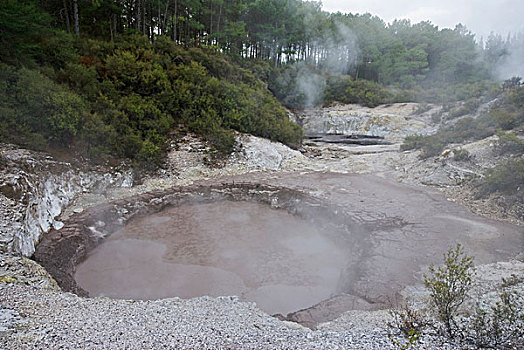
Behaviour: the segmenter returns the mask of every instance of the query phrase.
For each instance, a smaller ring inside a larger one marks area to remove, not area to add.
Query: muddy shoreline
[[[320,322],[329,321],[350,309],[369,310],[381,308],[400,297],[400,292],[404,287],[420,282],[424,268],[440,261],[443,252],[458,242],[464,244],[479,263],[489,263],[514,258],[524,245],[524,238],[519,227],[489,220],[473,215],[463,207],[449,201],[438,193],[429,193],[418,188],[404,185],[374,176],[312,172],[298,175],[293,173],[281,174],[254,173],[210,181],[202,181],[195,185],[152,192],[94,207],[70,217],[61,230],[54,230],[44,236],[33,258],[47,269],[63,289],[81,295],[88,295],[76,283],[73,276],[77,265],[109,234],[120,228],[131,219],[160,211],[165,207],[197,202],[208,202],[224,200],[252,201],[279,208],[312,221],[317,225],[331,225],[346,234],[342,238],[354,247],[353,254],[344,273],[348,280],[341,281],[343,293],[305,310],[290,314],[288,319],[313,327]]]
[[[83,261],[89,252],[103,242],[105,238],[124,226],[130,220],[158,212],[167,207],[199,203],[210,203],[224,200],[243,201],[249,201],[266,204],[274,208],[282,209],[305,218],[312,217],[322,218],[325,222],[317,225],[340,225],[348,227],[356,227],[355,223],[345,222],[346,218],[335,215],[338,211],[327,204],[323,205],[321,201],[304,193],[287,188],[256,184],[232,182],[231,183],[199,185],[172,188],[168,190],[151,192],[89,208],[81,213],[74,214],[64,222],[64,227],[59,230],[54,229],[44,236],[36,248],[33,259],[42,265],[52,275],[63,290],[71,292],[81,296],[88,296],[87,292],[77,285],[73,276],[77,265]]]

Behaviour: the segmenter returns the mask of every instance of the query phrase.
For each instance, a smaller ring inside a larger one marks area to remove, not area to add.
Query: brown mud
[[[333,238],[337,247],[343,249],[343,258],[347,259],[336,289],[340,294],[303,311],[292,313],[290,319],[312,326],[317,323],[332,319],[348,309],[374,309],[391,302],[405,286],[420,282],[425,268],[430,264],[440,263],[444,252],[459,242],[466,246],[468,254],[474,255],[477,264],[489,263],[513,258],[523,250],[524,235],[520,227],[475,216],[465,208],[448,200],[440,194],[370,175],[356,175],[316,172],[302,173],[254,173],[201,182],[194,186],[173,188],[118,201],[90,209],[83,213],[71,217],[62,230],[52,232],[44,237],[35,254],[36,260],[42,263],[64,289],[85,294],[82,288],[78,288],[73,278],[77,265],[102,241],[99,236],[108,235],[121,229],[125,223],[143,219],[156,221],[156,225],[162,225],[163,209],[189,204],[217,202],[226,200],[255,202],[282,209],[307,221],[321,231],[330,230],[338,232]],[[167,240],[149,244],[137,258],[143,258],[149,249],[163,256],[161,263],[197,265],[198,255],[188,257],[173,248],[174,241]],[[256,280],[257,276],[236,280],[240,286],[251,279]],[[141,233],[129,239],[143,238]],[[264,248],[261,244],[259,256],[259,260]],[[198,244],[207,240],[203,236]],[[291,289],[288,294],[294,295]]]
[[[264,204],[245,202],[225,201],[168,208],[158,213],[133,220],[90,253],[86,261],[77,267],[75,278],[78,284],[92,296],[105,296],[130,299],[157,299],[176,296],[184,298],[203,296],[239,295],[244,301],[255,301],[261,309],[271,314],[284,314],[311,306],[338,293],[337,287],[346,263],[349,250],[339,246],[325,233],[308,222],[282,210],[272,209]]]

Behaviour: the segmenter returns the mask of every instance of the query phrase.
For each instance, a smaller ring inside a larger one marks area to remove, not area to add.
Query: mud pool
[[[250,202],[221,201],[166,208],[160,212],[132,220],[123,228],[111,235],[106,241],[91,252],[86,260],[77,267],[75,278],[79,286],[94,296],[104,296],[129,299],[155,299],[178,296],[184,298],[203,296],[237,295],[243,300],[256,302],[261,309],[271,314],[285,314],[312,306],[340,292],[340,282],[348,257],[347,249],[333,241],[332,232],[326,232],[307,221],[284,210],[273,209],[265,204]]]
[[[154,299],[172,296],[185,298],[201,295],[237,295],[243,300],[253,301],[268,314],[282,313],[288,319],[310,327],[333,319],[346,310],[374,310],[385,307],[393,300],[401,300],[404,287],[420,283],[428,265],[440,263],[444,252],[460,242],[475,259],[476,265],[511,259],[523,251],[524,237],[520,227],[481,218],[439,194],[375,176],[313,172],[309,173],[251,174],[204,182],[191,186],[170,188],[103,204],[72,216],[60,230],[53,230],[42,238],[33,258],[45,267],[63,290],[82,296],[105,296],[130,299]]]

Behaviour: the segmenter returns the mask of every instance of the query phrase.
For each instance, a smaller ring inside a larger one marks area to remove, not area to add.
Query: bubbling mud
[[[77,284],[92,296],[104,296],[129,299],[156,299],[175,296],[185,298],[203,296],[237,295],[243,300],[256,302],[261,309],[271,314],[284,314],[309,307],[340,292],[340,284],[349,256],[347,249],[334,239],[332,231],[318,227],[310,222],[284,210],[274,209],[265,204],[252,202],[223,200],[223,201],[169,207],[157,213],[133,219],[90,253],[85,261],[77,266],[75,277]]]

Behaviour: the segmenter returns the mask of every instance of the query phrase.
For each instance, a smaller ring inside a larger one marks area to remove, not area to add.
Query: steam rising
[[[326,37],[320,38],[315,42],[314,46],[322,48],[320,52],[310,58],[308,65],[300,62],[295,64],[297,71],[295,85],[295,94],[303,97],[303,108],[309,108],[319,104],[323,101],[327,78],[325,73],[321,73],[316,67],[320,68],[325,72],[332,74],[346,74],[356,62],[359,50],[356,35],[344,24],[339,22],[335,22],[333,31]],[[308,27],[307,19],[304,26]]]
[[[345,74],[356,63],[358,54],[358,47],[356,35],[351,30],[351,29],[344,24],[335,21],[335,30],[331,37],[325,38],[324,43],[327,53],[328,53],[326,59],[321,64],[324,69],[332,73],[341,74]]]
[[[322,102],[324,95],[324,90],[326,86],[326,79],[324,75],[322,75],[316,71],[311,66],[304,64],[296,64],[299,68],[296,78],[296,94],[303,96],[303,108],[310,108]]]
[[[496,68],[496,75],[499,79],[503,80],[511,78],[516,76],[520,77],[524,77],[524,32],[521,32],[508,41],[506,49],[506,53],[500,60]]]

